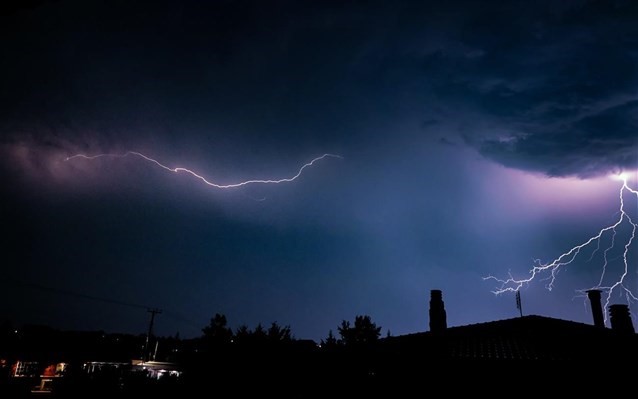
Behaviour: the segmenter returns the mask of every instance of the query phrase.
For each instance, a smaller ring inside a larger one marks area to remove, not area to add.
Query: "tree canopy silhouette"
[[[277,322],[273,322],[267,331],[267,337],[270,342],[289,342],[293,340],[291,333],[290,326],[278,326]]]
[[[205,345],[218,347],[218,346],[233,343],[240,345],[245,344],[256,345],[291,342],[295,340],[291,333],[291,329],[289,325],[283,326],[279,325],[276,321],[271,323],[270,327],[266,328],[260,323],[252,330],[245,324],[238,326],[234,332],[228,325],[226,316],[217,312],[208,325],[202,329],[203,335],[203,342]]]
[[[215,345],[224,344],[230,343],[233,337],[232,331],[227,325],[227,321],[226,316],[222,314],[216,313],[214,317],[210,320],[210,324],[202,329],[204,336],[204,340],[210,343]]]
[[[379,339],[380,335],[381,327],[372,322],[371,317],[367,315],[356,315],[354,323],[352,327],[349,321],[343,320],[338,329],[342,341],[346,346],[367,344],[375,342]]]
[[[339,346],[341,342],[335,337],[332,330],[329,330],[329,331],[328,335],[326,339],[322,339],[320,343],[321,347],[327,349],[331,349]]]
[[[247,325],[242,325],[237,328],[234,335],[234,341],[239,344],[249,343],[252,344],[268,343],[270,344],[274,343],[289,342],[293,340],[290,327],[288,326],[281,326],[276,322],[272,322],[269,328],[265,329],[261,323],[256,326],[254,330],[249,329]]]

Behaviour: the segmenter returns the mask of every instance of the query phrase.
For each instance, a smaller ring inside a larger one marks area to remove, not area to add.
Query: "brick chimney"
[[[610,318],[611,326],[612,330],[617,331],[624,334],[634,334],[635,332],[633,324],[631,318],[628,305],[622,304],[615,304],[609,306]]]
[[[444,331],[447,327],[446,312],[444,307],[444,303],[442,299],[442,290],[431,290],[430,306],[429,311],[429,323],[430,331],[434,333],[438,333]]]
[[[605,328],[603,310],[601,303],[601,290],[592,289],[594,290],[588,290],[587,293],[591,306],[594,326],[602,328]]]

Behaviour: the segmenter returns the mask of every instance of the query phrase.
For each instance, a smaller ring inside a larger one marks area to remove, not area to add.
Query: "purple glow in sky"
[[[534,260],[534,264],[527,277],[513,277],[511,271],[508,278],[499,278],[491,275],[483,279],[492,280],[499,284],[494,293],[499,294],[518,291],[528,284],[540,281],[546,281],[546,288],[551,291],[555,286],[558,274],[572,265],[577,265],[576,258],[582,256],[586,256],[586,263],[595,262],[599,263],[599,278],[590,286],[579,291],[584,295],[587,290],[595,289],[603,291],[605,300],[604,306],[606,310],[619,296],[630,304],[638,300],[635,287],[636,283],[633,256],[630,261],[630,253],[633,249],[638,228],[636,210],[638,206],[638,191],[630,186],[628,182],[635,173],[624,172],[610,177],[619,182],[618,197],[618,210],[615,214],[616,218],[613,222],[603,227],[590,237],[566,250],[551,261]],[[605,313],[605,321],[609,315]]]

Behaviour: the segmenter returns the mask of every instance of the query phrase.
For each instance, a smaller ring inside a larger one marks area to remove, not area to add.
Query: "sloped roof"
[[[518,359],[541,360],[570,360],[600,358],[607,359],[637,354],[637,334],[623,335],[606,328],[600,328],[587,324],[535,315],[468,325],[449,328],[438,334],[427,332],[388,338],[386,343],[395,351],[403,352],[412,349],[445,359],[466,360],[513,360]]]

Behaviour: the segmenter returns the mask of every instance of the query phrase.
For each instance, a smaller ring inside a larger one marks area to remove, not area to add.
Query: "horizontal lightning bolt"
[[[572,263],[583,249],[596,243],[591,259],[600,248],[600,242],[605,234],[610,234],[610,244],[603,252],[603,263],[599,283],[589,289],[598,289],[606,293],[605,309],[608,309],[612,295],[616,291],[624,293],[627,301],[638,301],[638,297],[624,284],[629,272],[628,254],[631,246],[634,241],[638,227],[638,223],[634,222],[625,207],[624,195],[632,195],[638,197],[638,191],[628,186],[626,174],[617,176],[622,182],[619,192],[620,205],[619,212],[619,217],[616,222],[599,230],[596,234],[584,242],[571,248],[549,263],[542,263],[539,259],[534,260],[534,265],[527,278],[514,278],[510,273],[508,279],[502,279],[489,275],[482,280],[493,280],[500,284],[492,293],[499,295],[508,292],[517,292],[524,286],[545,273],[549,273],[549,277],[543,278],[550,281],[545,288],[551,291],[554,286],[558,271],[562,268]],[[623,271],[611,285],[603,285],[609,263],[608,254],[617,244],[624,247],[622,253]],[[622,244],[617,243],[617,228],[624,224],[629,226],[631,232]],[[583,293],[588,290],[579,290],[578,292]],[[604,317],[607,321],[607,310]]]
[[[69,161],[74,159],[81,158],[91,160],[99,158],[122,158],[130,156],[136,156],[154,164],[165,170],[176,173],[183,172],[187,173],[200,180],[207,185],[220,189],[226,189],[235,188],[252,184],[277,184],[291,182],[300,177],[306,168],[312,166],[317,162],[325,158],[335,158],[344,159],[341,156],[332,154],[324,154],[311,160],[303,165],[298,169],[297,173],[290,177],[275,179],[269,179],[263,180],[255,179],[229,184],[219,184],[208,180],[203,176],[189,169],[182,167],[178,167],[172,168],[163,164],[156,160],[141,153],[133,151],[129,151],[122,154],[103,154],[91,155],[77,154],[66,158],[65,161]]]

